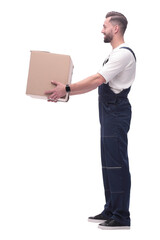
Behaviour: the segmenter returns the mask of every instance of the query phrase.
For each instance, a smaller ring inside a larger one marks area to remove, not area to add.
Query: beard
[[[110,43],[112,41],[113,37],[114,36],[110,33],[104,36],[104,43]]]

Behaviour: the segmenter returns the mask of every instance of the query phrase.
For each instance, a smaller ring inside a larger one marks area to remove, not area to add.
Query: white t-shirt
[[[113,49],[108,58],[109,58],[108,62],[97,72],[104,77],[106,81],[106,85],[108,82],[113,92],[117,93],[121,92],[124,89],[129,88],[132,84],[135,78],[136,66],[136,62],[134,57],[132,53],[127,49],[119,49],[122,47],[127,47],[126,43],[119,45],[117,48]]]

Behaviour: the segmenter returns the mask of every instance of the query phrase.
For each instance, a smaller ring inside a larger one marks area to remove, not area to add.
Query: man
[[[131,112],[131,106],[128,100],[127,96],[130,90],[130,88],[135,78],[136,64],[136,58],[134,52],[129,48],[128,48],[124,42],[124,34],[127,27],[127,19],[123,14],[116,12],[109,12],[106,16],[103,27],[102,32],[104,35],[104,43],[110,43],[113,49],[109,56],[105,61],[101,69],[96,74],[76,83],[66,86],[58,82],[53,81],[52,83],[57,87],[51,91],[47,91],[46,94],[49,94],[48,101],[56,102],[61,97],[65,96],[66,92],[70,92],[70,95],[80,94],[88,92],[98,87],[99,93],[99,110],[101,129],[101,149],[102,169],[106,203],[101,214],[89,218],[89,221],[99,222],[99,228],[104,229],[128,229],[130,225],[129,201],[130,197],[130,186],[131,182],[130,177],[127,147],[127,134],[130,128]]]

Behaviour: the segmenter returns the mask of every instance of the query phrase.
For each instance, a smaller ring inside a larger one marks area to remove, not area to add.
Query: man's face
[[[104,42],[106,43],[110,43],[112,41],[113,37],[113,26],[110,21],[110,17],[108,18],[106,18],[106,20],[104,22],[102,31],[101,31],[104,35]]]

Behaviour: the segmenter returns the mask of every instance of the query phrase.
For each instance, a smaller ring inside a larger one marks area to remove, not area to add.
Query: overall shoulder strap
[[[136,58],[135,54],[131,48],[127,47],[122,47],[119,49],[126,49],[130,51],[133,55],[135,59],[136,62]]]

